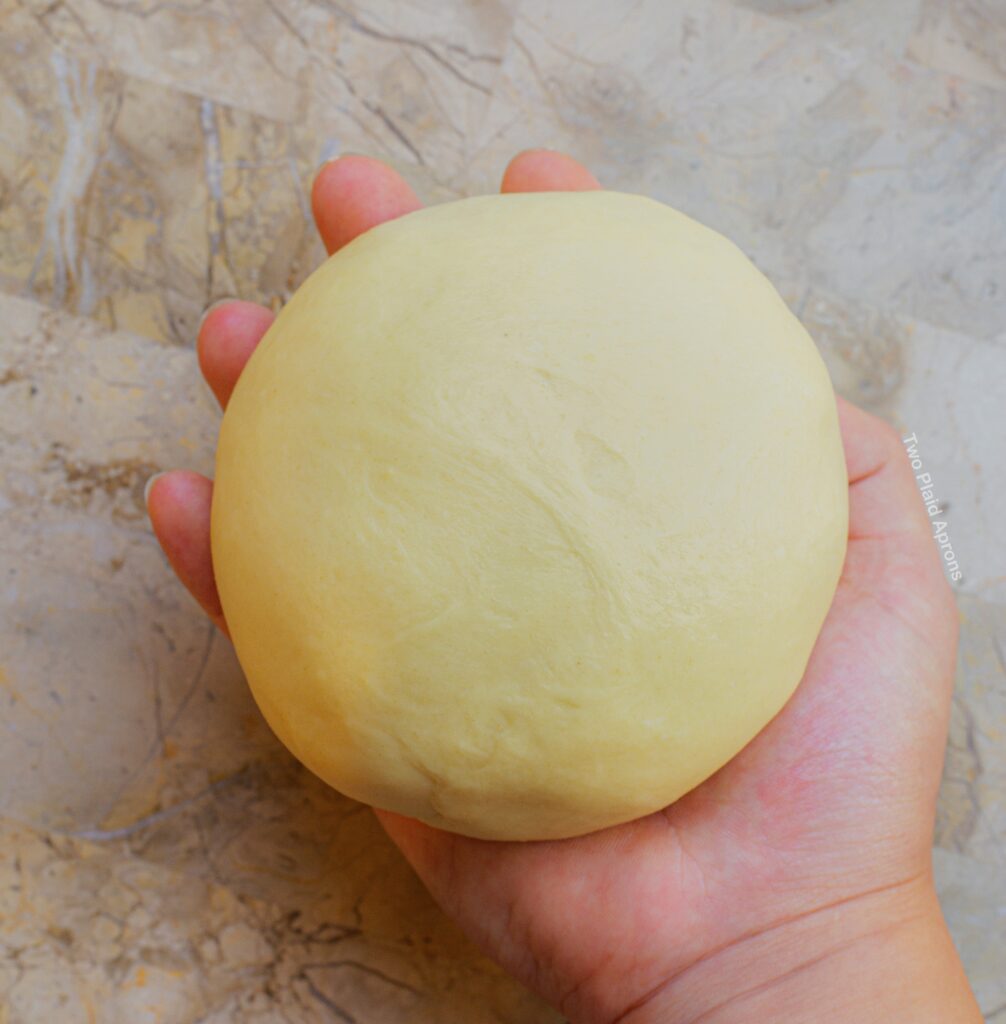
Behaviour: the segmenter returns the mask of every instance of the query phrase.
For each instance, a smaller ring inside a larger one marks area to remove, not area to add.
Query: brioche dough
[[[653,812],[697,785],[739,751],[785,703],[800,679],[832,597],[845,553],[847,484],[833,392],[813,342],[765,278],[729,241],[668,207],[634,195],[593,193],[478,197],[416,212],[364,234],[326,262],[293,297],[248,363],[223,420],[212,514],[213,564],[230,631],[257,702],[280,739],[314,772],[351,797],[475,837],[537,839],[576,835]]]

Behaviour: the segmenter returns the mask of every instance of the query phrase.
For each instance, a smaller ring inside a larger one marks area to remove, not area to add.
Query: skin
[[[933,886],[930,847],[948,723],[957,634],[956,609],[900,438],[887,424],[840,400],[839,409],[849,477],[850,522],[847,560],[836,596],[799,689],[785,709],[727,766],[677,803],[647,818],[574,840],[540,843],[495,843],[451,835],[397,815],[376,811],[385,829],[444,908],[492,957],[577,1023],[788,1021],[979,1022],[981,1018],[942,918]],[[419,208],[419,200],[397,173],[378,161],[350,155],[322,167],[314,184],[311,207],[330,253],[376,224]],[[155,478],[147,498],[154,530],[174,570],[214,622],[227,631],[213,578],[209,539],[210,480],[178,470]],[[234,301],[213,308],[201,324],[198,341],[200,367],[222,406],[274,315],[257,305]],[[591,189],[601,187],[589,171],[563,154],[540,150],[521,153],[506,167],[503,192]]]

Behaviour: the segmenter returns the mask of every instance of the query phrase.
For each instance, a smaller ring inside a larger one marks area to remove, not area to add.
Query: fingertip
[[[852,539],[868,538],[881,539],[910,533],[922,540],[927,553],[937,551],[930,541],[931,529],[927,513],[906,447],[916,440],[913,435],[906,439],[891,424],[847,402],[839,400],[838,410],[849,484],[849,534]]]
[[[201,474],[187,470],[172,470],[156,474],[148,481],[146,499],[148,511],[155,533],[170,557],[177,555],[188,556],[195,542],[208,547],[209,512],[212,499],[212,481]],[[207,531],[204,537],[203,526]]]
[[[837,405],[839,423],[847,465],[849,481],[853,485],[863,478],[873,475],[884,465],[903,452],[902,441],[899,433],[886,421],[839,397]]]
[[[517,154],[510,162],[505,170],[501,184],[501,193],[560,191],[584,191],[601,189],[601,185],[596,178],[585,166],[566,154],[548,149],[528,149]]]
[[[188,470],[175,470],[157,474],[148,481],[146,492],[147,509],[154,533],[175,573],[213,621],[226,632],[223,613],[213,574],[210,535],[210,519],[213,485],[207,477]]]
[[[243,369],[260,341],[275,319],[271,310],[254,303],[237,300],[229,300],[212,306],[204,316],[197,335],[197,356],[202,373],[221,405],[225,407]]]
[[[359,235],[379,224],[406,214],[420,208],[422,204],[409,184],[392,168],[380,160],[360,155],[344,155],[323,165],[315,177],[311,191],[311,206],[319,232],[329,253],[333,253]]]

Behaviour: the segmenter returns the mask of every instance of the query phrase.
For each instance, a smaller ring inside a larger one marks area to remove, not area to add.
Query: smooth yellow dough
[[[230,630],[256,699],[279,738],[312,770],[347,795],[460,833],[489,838],[532,839],[572,836],[653,812],[689,791],[737,753],[786,702],[803,672],[838,581],[847,533],[847,483],[832,388],[814,344],[767,280],[728,240],[662,204],[638,196],[596,192],[479,197],[423,210],[368,232],[327,261],[291,299],[245,369],[223,420],[212,514],[213,564]]]

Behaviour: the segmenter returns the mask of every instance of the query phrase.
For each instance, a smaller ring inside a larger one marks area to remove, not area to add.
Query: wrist
[[[845,900],[745,937],[696,961],[619,1018],[618,1024],[747,1024],[753,1021],[792,1022],[882,1024],[980,1024],[981,1017],[945,924],[931,880],[927,878]]]

